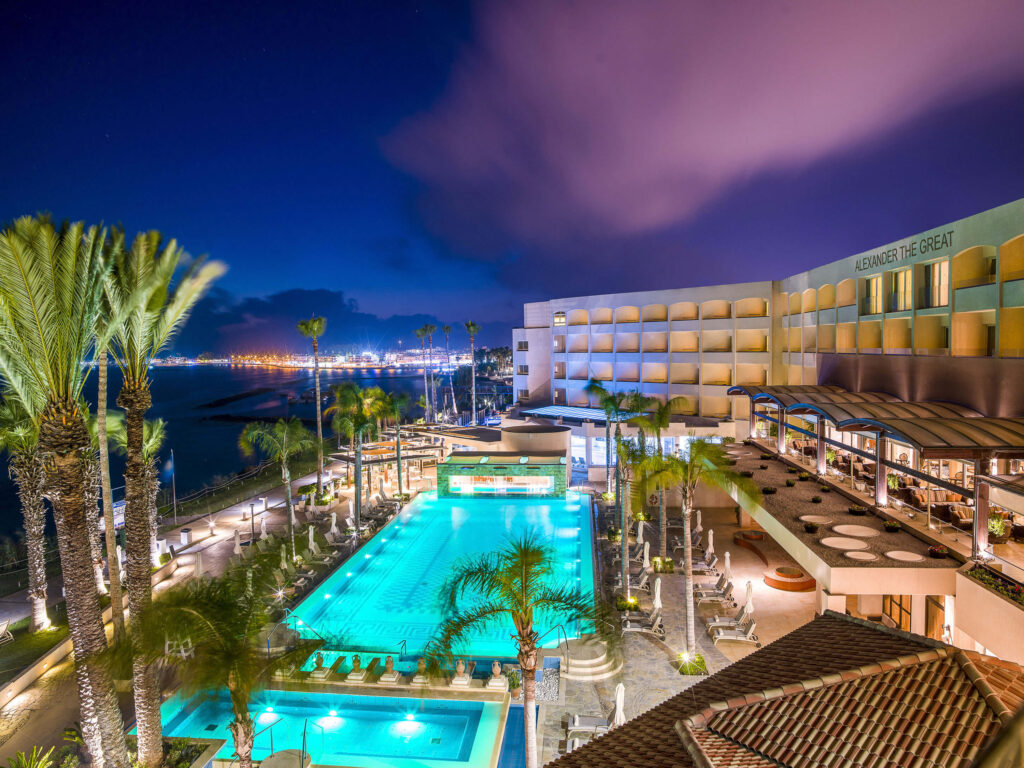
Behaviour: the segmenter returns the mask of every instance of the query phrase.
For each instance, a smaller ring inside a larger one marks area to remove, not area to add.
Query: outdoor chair
[[[746,621],[736,628],[719,628],[712,631],[713,644],[717,645],[719,641],[728,640],[753,644],[757,647],[761,645],[755,633],[754,632],[756,625],[751,616]]]
[[[716,629],[734,629],[744,625],[744,622],[749,618],[745,607],[736,616],[732,617],[721,615],[717,615],[705,618],[705,621],[709,634]]]
[[[603,734],[609,730],[612,726],[612,717],[585,715],[571,714],[567,730],[568,733],[578,732],[583,733]]]
[[[733,582],[728,582],[725,588],[720,592],[707,592],[703,593],[699,596],[695,595],[696,604],[701,605],[705,603],[731,603],[735,607],[736,601],[733,595]]]
[[[704,594],[721,594],[729,583],[724,573],[718,576],[718,578],[714,585],[695,585],[694,590],[695,597],[699,597]]]
[[[0,622],[0,646],[10,642],[11,642],[15,639],[10,629],[11,620],[9,618]]]
[[[662,620],[661,611],[655,611],[648,616],[642,617],[635,621],[631,618],[624,620],[622,627],[622,632],[638,632],[648,634],[652,634],[659,639],[664,640],[666,633]]]
[[[279,600],[286,596],[290,597],[294,596],[296,591],[294,586],[288,583],[280,569],[274,569],[272,573],[277,590],[276,598]]]
[[[693,561],[693,570],[694,574],[718,575],[717,567],[718,559],[714,553],[710,553],[705,555],[703,559]]]
[[[187,636],[183,639],[177,639],[173,640],[165,636],[165,646],[164,655],[169,657],[176,656],[182,659],[186,659],[194,656],[194,649],[190,639]]]
[[[629,586],[631,590],[638,590],[650,593],[650,585],[649,581],[650,575],[650,571],[643,571],[635,581],[632,577],[628,577]],[[621,573],[616,573],[615,576],[607,580],[608,586],[614,590],[622,589]]]

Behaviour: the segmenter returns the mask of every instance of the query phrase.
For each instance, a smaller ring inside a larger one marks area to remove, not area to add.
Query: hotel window
[[[896,628],[906,631],[910,631],[911,627],[911,596],[907,595],[883,595],[883,615],[889,618]]]
[[[566,326],[566,317],[565,312],[555,312],[553,318],[553,326]]]
[[[912,269],[904,269],[890,273],[890,300],[889,311],[893,312],[900,311],[909,311],[912,307]]]
[[[924,265],[923,307],[927,308],[949,306],[949,260]]]
[[[529,346],[528,345],[528,341],[522,340],[517,342],[517,351],[528,351]]]
[[[877,275],[866,279],[864,284],[865,290],[862,313],[866,315],[877,314],[882,312],[882,290],[881,276]]]
[[[528,389],[518,389],[518,400],[526,400],[530,398],[530,393]]]
[[[529,369],[528,365],[519,365],[516,370],[517,375],[529,375]]]

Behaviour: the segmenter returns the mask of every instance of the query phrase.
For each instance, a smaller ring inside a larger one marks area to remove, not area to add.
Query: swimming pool
[[[252,758],[257,761],[284,749],[302,749],[303,741],[314,764],[374,768],[389,766],[396,768],[473,768],[490,765],[505,712],[503,704],[477,701],[455,701],[401,697],[360,696],[267,690],[249,705],[254,716],[257,735]],[[234,717],[226,691],[213,698],[185,700],[176,695],[162,705],[164,736],[228,740],[216,758],[230,760],[235,751],[228,725]]]
[[[419,655],[437,632],[444,615],[437,593],[455,561],[466,555],[491,551],[504,544],[507,537],[533,530],[554,549],[562,582],[577,585],[584,596],[593,596],[591,519],[585,497],[571,491],[565,498],[495,498],[440,499],[432,492],[422,494],[296,607],[292,614],[300,631],[327,639],[326,648],[396,653],[404,641],[403,656]],[[508,625],[497,624],[473,637],[457,654],[483,658],[512,658],[516,653]],[[541,645],[556,646],[558,635],[552,629],[559,620],[539,615],[534,626],[543,637]],[[590,630],[573,624],[564,627],[570,639]]]

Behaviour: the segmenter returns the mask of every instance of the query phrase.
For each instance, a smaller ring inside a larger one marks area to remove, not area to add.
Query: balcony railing
[[[861,315],[867,315],[880,314],[882,311],[882,296],[867,296],[862,299],[861,304]]]
[[[913,296],[911,291],[895,292],[890,295],[888,311],[893,312],[910,311],[912,308]]]
[[[964,278],[954,281],[954,289],[962,289],[992,284],[996,282],[996,277],[992,274]]]

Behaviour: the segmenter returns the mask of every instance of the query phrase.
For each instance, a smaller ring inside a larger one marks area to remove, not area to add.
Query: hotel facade
[[[604,478],[606,418],[585,387],[594,379],[611,391],[638,391],[657,400],[676,399],[678,416],[663,434],[667,451],[681,447],[680,438],[693,434],[754,439],[783,462],[804,468],[887,519],[897,521],[918,544],[946,546],[952,555],[948,569],[897,561],[903,550],[838,560],[772,504],[739,503],[746,521],[766,530],[817,583],[817,608],[851,612],[1007,658],[1024,663],[1024,604],[1012,598],[1024,582],[1024,302],[1024,199],[774,281],[563,298],[525,304],[523,327],[513,330],[514,388],[520,418],[571,426],[573,467],[595,481]]]

